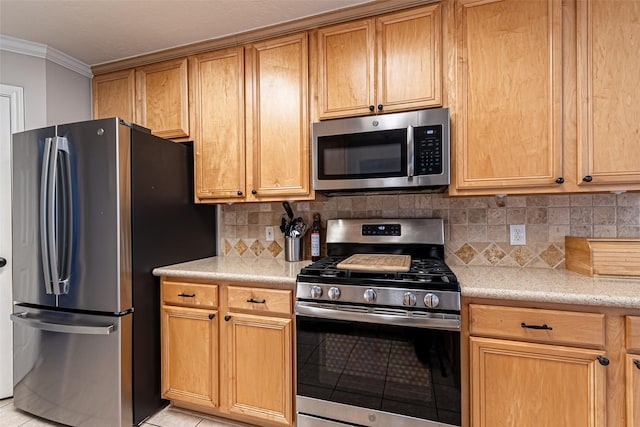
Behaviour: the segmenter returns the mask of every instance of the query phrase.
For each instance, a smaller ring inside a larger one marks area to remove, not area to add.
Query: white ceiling
[[[0,0],[0,34],[46,45],[62,52],[90,66],[205,40],[213,39],[271,25],[375,0]]]

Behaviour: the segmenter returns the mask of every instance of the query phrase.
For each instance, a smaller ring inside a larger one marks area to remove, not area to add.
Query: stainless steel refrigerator
[[[126,426],[139,424],[167,403],[160,398],[160,287],[151,272],[154,267],[215,255],[215,207],[193,204],[193,153],[191,145],[176,143],[153,136],[146,130],[114,118],[62,125],[15,134],[12,141],[12,201],[13,271],[14,403],[17,408],[47,419],[74,426]]]

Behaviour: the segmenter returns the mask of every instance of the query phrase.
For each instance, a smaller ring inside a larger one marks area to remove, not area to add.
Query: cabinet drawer
[[[230,310],[237,309],[263,311],[275,313],[292,314],[292,292],[288,290],[280,290],[260,288],[253,288],[230,286],[228,288],[228,306]]]
[[[633,350],[640,353],[640,317],[634,316],[626,316],[626,345],[628,350]]]
[[[162,287],[162,294],[163,302],[167,304],[197,307],[218,307],[218,286],[216,285],[188,283],[184,282],[178,282],[163,280]]]
[[[584,347],[604,348],[605,340],[605,318],[603,314],[509,307],[470,304],[470,334],[476,336],[485,336],[555,344],[576,345]]]

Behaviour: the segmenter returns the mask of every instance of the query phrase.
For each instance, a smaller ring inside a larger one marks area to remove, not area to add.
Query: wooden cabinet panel
[[[319,117],[324,119],[372,114],[422,108],[442,105],[442,27],[441,6],[438,4],[318,29],[318,87]]]
[[[375,37],[374,19],[368,19],[325,28],[318,29],[319,83],[319,97],[321,118],[343,117],[344,116],[368,114],[370,106],[375,103],[374,73]]]
[[[577,4],[578,28],[578,88],[579,92],[578,109],[578,183],[586,187],[602,184],[620,183],[619,188],[637,189],[640,180],[640,103],[640,88],[637,77],[640,66],[640,57],[637,53],[640,42],[640,0],[613,2],[606,0],[578,0]],[[591,177],[590,181],[583,181],[583,177]],[[634,184],[632,187],[623,184]]]
[[[229,329],[226,350],[230,371],[229,386],[229,412],[253,417],[257,419],[280,424],[291,425],[293,421],[293,378],[292,374],[293,364],[291,344],[292,340],[292,319],[285,319],[234,313],[229,313],[230,319],[227,325]]]
[[[218,408],[218,399],[219,368],[218,361],[218,322],[217,311],[178,307],[163,305],[162,310],[162,397],[166,399],[177,400],[207,408]]]
[[[626,343],[627,349],[636,352],[640,353],[640,317],[636,316],[626,316]]]
[[[192,106],[195,147],[195,177],[196,199],[240,199],[244,198],[246,173],[245,166],[245,129],[244,66],[244,47],[239,47],[200,55],[190,58],[190,80],[192,87]]]
[[[189,119],[187,57],[176,60],[163,62],[142,67],[136,68],[136,96],[137,100],[136,113],[136,121],[141,125],[150,129],[154,135],[166,138],[184,138],[189,136]]]
[[[295,35],[253,44],[246,50],[247,142],[247,188],[251,194],[247,194],[248,199],[263,200],[282,200],[288,197],[308,196],[310,192],[310,165],[308,103],[308,41],[306,32]]]
[[[383,105],[384,111],[394,111],[442,105],[442,29],[441,6],[438,4],[431,6],[383,16],[376,19],[377,69],[377,103]]]
[[[455,184],[457,189],[493,188],[500,192],[508,192],[509,188],[522,187],[556,186],[555,180],[562,176],[561,155],[562,43],[561,0],[504,1],[462,0],[457,2],[455,14],[458,58],[457,76],[456,165]]]
[[[554,344],[578,345],[582,347],[604,348],[605,342],[605,318],[604,314],[508,307],[471,304],[469,308],[470,317],[469,324],[470,333],[475,336],[483,336],[540,342]]]
[[[627,418],[626,427],[635,427],[640,426],[640,355],[634,355],[628,354],[626,360],[626,403],[627,410],[626,412]]]
[[[605,368],[597,361],[600,351],[471,337],[471,414],[473,427],[505,427],[509,426],[528,427],[605,426]]]
[[[126,121],[130,122],[134,122],[135,106],[135,71],[131,69],[95,76],[92,81],[93,109],[93,118],[96,119],[113,117],[117,116]]]
[[[228,307],[231,311],[235,309],[250,310],[284,314],[292,314],[292,292],[288,290],[281,290],[261,288],[250,288],[233,286],[228,288]]]
[[[189,282],[177,282],[166,280],[162,280],[162,301],[167,304],[189,306],[199,308],[214,308],[218,306],[218,285],[187,283]]]

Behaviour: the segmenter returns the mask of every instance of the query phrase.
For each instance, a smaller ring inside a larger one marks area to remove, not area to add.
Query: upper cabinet
[[[456,4],[455,21],[457,57],[455,148],[455,190],[482,189],[488,193],[507,192],[512,188],[557,186],[556,181],[563,181],[561,136],[562,111],[562,0],[536,0],[523,2],[519,0],[461,0]]]
[[[308,44],[306,32],[236,48],[195,56],[191,60],[192,99],[196,146],[196,200],[203,202],[272,201],[292,199],[308,199],[313,197],[310,187],[310,168],[308,100]]]
[[[442,29],[441,6],[437,4],[382,16],[319,29],[317,46],[318,64],[318,114],[320,119],[326,119],[423,108],[442,105]]]
[[[94,77],[92,82],[93,104],[93,115],[96,119],[100,118],[119,117],[124,120],[130,122],[134,121],[135,113],[135,73],[133,69],[99,75]]]
[[[577,54],[578,74],[578,122],[577,181],[580,186],[598,190],[603,185],[615,184],[622,188],[635,183],[636,190],[640,181],[640,87],[637,82],[640,63],[640,0],[613,2],[606,0],[577,0],[578,50]]]
[[[167,61],[127,70],[98,75],[93,78],[93,115],[95,119],[117,116],[127,121],[135,123],[150,129],[154,135],[171,139],[186,139],[190,137],[189,126],[189,116],[187,58]]]
[[[166,138],[184,138],[189,136],[188,87],[187,58],[179,59],[136,68],[136,119],[137,123],[150,129],[154,135]]]

